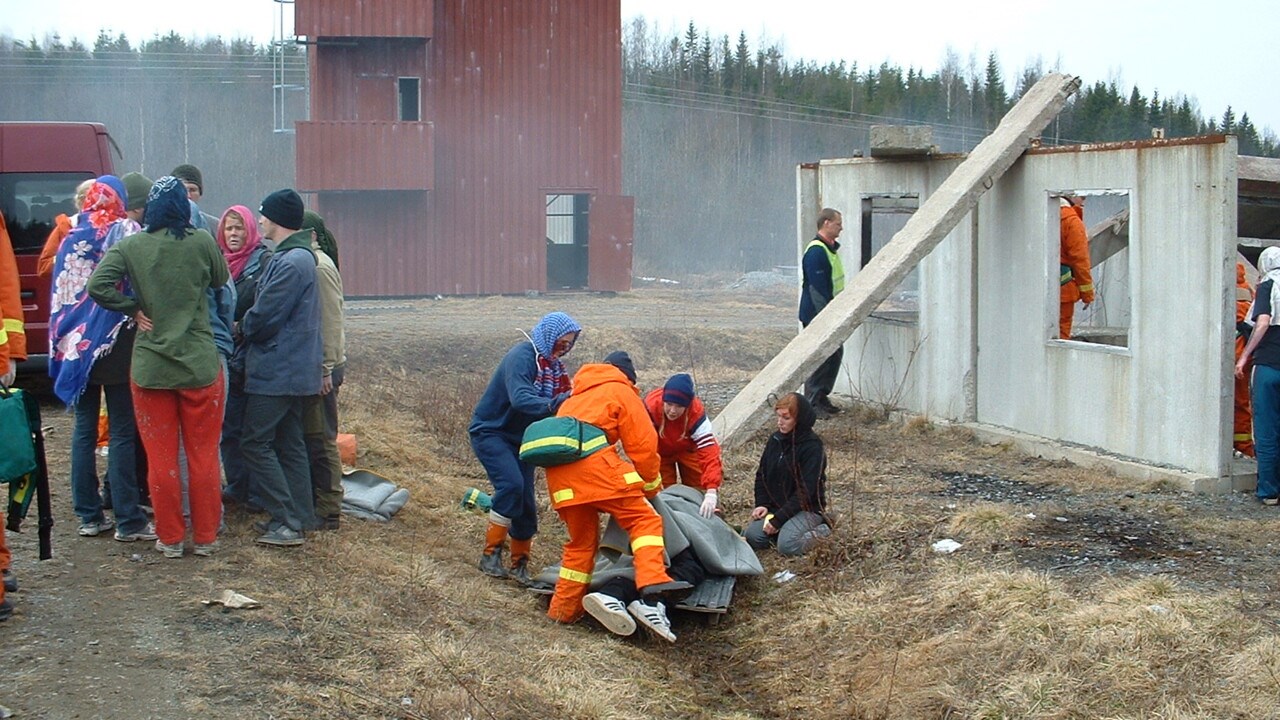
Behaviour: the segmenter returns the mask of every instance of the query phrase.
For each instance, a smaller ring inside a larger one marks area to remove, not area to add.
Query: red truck
[[[76,187],[83,180],[114,172],[110,149],[114,145],[104,124],[83,122],[0,122],[0,204],[15,251],[20,277],[29,360],[19,365],[19,372],[41,371],[47,362],[49,305],[51,299],[50,278],[36,277],[37,260],[59,214],[73,215],[78,212],[74,200]]]

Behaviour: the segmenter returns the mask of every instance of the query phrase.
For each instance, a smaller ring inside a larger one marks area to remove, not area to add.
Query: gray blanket
[[[386,478],[365,470],[356,470],[344,473],[341,483],[343,489],[342,512],[363,519],[386,522],[407,502],[409,495],[407,489],[399,488]]]
[[[698,513],[703,497],[701,492],[678,483],[660,492],[651,502],[663,519],[665,548],[668,558],[691,546],[709,575],[760,575],[764,570],[754,551],[739,534],[719,517],[703,518]],[[600,549],[592,577],[591,588],[595,589],[614,577],[623,575],[634,578],[634,567],[627,534],[611,517],[601,540]],[[538,582],[554,585],[558,578],[560,566],[547,567],[535,578]]]

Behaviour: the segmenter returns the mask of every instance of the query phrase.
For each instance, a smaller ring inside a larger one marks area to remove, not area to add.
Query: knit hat
[[[635,383],[637,378],[634,364],[628,353],[622,350],[618,350],[611,353],[604,358],[604,363],[612,365],[621,370],[631,383]]]
[[[273,222],[287,229],[300,230],[304,217],[304,207],[300,195],[292,189],[282,189],[272,193],[263,200],[259,210],[262,215]]]
[[[672,376],[665,384],[663,392],[663,401],[684,407],[689,407],[692,403],[695,394],[693,380],[689,374],[681,373]]]
[[[104,184],[111,188],[112,190],[120,200],[122,205],[127,204],[127,194],[126,187],[123,183],[120,178],[110,174],[97,177],[96,182]]]
[[[137,172],[129,172],[121,178],[127,193],[127,199],[126,210],[132,211],[144,208],[152,185],[152,180]]]
[[[203,186],[202,173],[196,166],[189,164],[181,164],[174,168],[170,174],[185,182],[190,182],[194,184],[198,187],[200,193],[203,194]]]

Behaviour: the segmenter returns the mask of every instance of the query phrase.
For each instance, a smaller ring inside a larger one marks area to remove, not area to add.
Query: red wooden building
[[[295,32],[309,42],[310,120],[297,125],[297,183],[301,191],[317,193],[316,207],[339,239],[345,290],[355,296],[510,293],[554,289],[626,290],[630,288],[634,199],[622,196],[620,0],[295,0]]]

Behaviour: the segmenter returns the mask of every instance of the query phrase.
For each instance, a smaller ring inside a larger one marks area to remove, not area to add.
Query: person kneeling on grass
[[[756,473],[755,488],[755,507],[751,514],[751,522],[742,530],[747,542],[757,551],[774,545],[782,555],[795,556],[806,554],[821,538],[830,535],[831,529],[825,513],[826,455],[822,440],[813,430],[816,414],[808,400],[798,393],[791,393],[776,401],[775,408],[778,430],[768,439]]]
[[[569,540],[565,543],[559,576],[547,616],[561,623],[576,623],[584,614],[583,598],[588,591],[599,545],[601,512],[611,515],[627,533],[634,556],[635,582],[643,598],[632,601],[627,610],[667,640],[674,640],[663,603],[643,600],[674,585],[664,566],[665,545],[662,519],[647,500],[657,494],[661,486],[657,437],[635,384],[635,368],[627,353],[619,351],[606,356],[604,363],[584,365],[573,378],[573,394],[560,406],[557,416],[575,418],[604,432],[609,445],[579,460],[547,468],[547,484],[554,508],[568,527]],[[629,462],[622,459],[615,447],[620,440]]]

